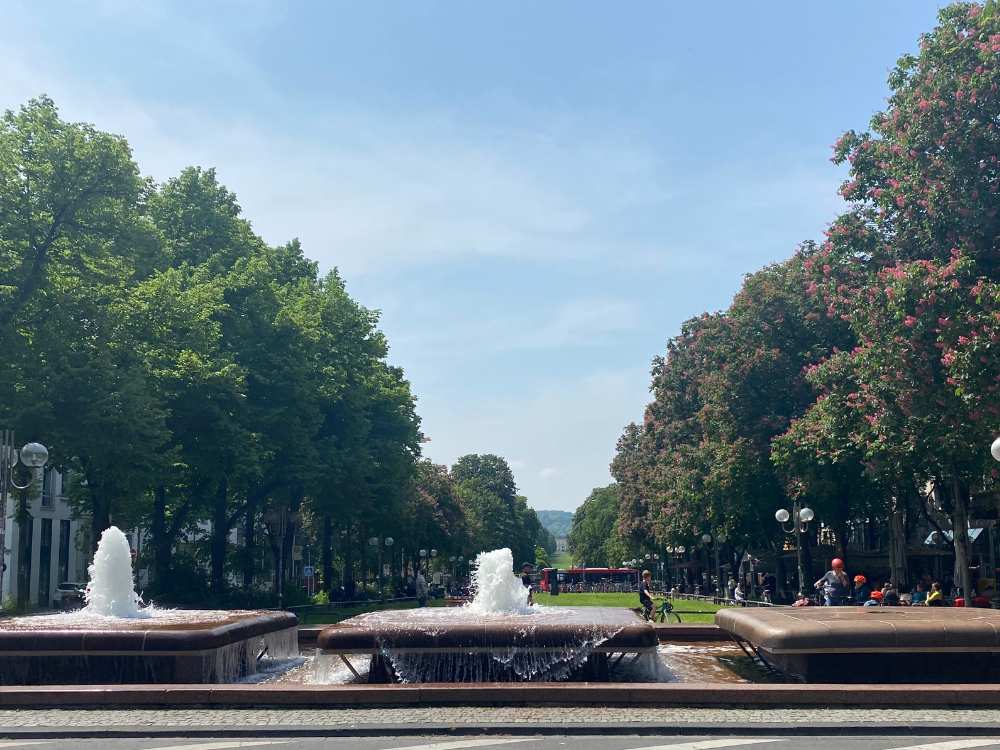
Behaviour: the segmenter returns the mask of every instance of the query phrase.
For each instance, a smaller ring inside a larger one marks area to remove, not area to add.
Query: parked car
[[[64,582],[57,585],[53,598],[55,608],[66,611],[76,609],[83,607],[85,602],[84,595],[86,584],[75,582]]]

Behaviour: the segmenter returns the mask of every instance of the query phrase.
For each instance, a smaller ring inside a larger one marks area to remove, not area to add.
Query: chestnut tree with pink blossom
[[[941,10],[939,27],[922,37],[919,54],[903,56],[890,78],[892,92],[887,110],[873,117],[871,133],[848,132],[836,143],[834,160],[851,166],[841,191],[852,207],[833,224],[809,269],[813,276],[806,292],[821,302],[829,318],[846,321],[857,338],[857,346],[837,361],[824,364],[818,379],[827,378],[826,397],[853,411],[860,419],[825,423],[835,434],[829,443],[852,442],[882,475],[912,476],[932,488],[938,505],[949,514],[953,529],[958,580],[967,601],[971,596],[968,556],[968,518],[971,495],[992,489],[994,480],[986,448],[1000,426],[997,293],[1000,274],[1000,13],[993,2],[986,5],[959,3]],[[846,394],[833,385],[833,372],[847,373],[857,387]],[[815,412],[831,408],[818,402]]]

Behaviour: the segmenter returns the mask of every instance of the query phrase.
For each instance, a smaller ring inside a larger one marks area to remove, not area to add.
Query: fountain
[[[73,613],[19,617],[0,620],[0,685],[130,683],[195,683],[230,682],[256,672],[258,661],[265,656],[283,658],[297,655],[297,618],[290,613],[262,611],[175,610],[144,606],[134,589],[131,556],[126,536],[115,526],[103,531],[89,574],[85,608]]]
[[[716,615],[716,623],[744,648],[783,674],[809,682],[859,683],[1000,682],[1000,612],[989,608],[915,607],[812,607],[737,608],[720,610]]]
[[[594,607],[581,608],[528,606],[528,592],[513,572],[513,555],[508,548],[479,554],[473,572],[474,601],[462,607],[386,610],[364,614],[325,628],[318,636],[317,682],[329,681],[341,662],[362,679],[349,657],[356,654],[369,658],[368,681],[415,683],[438,682],[510,682],[579,679],[608,680],[627,655],[632,662],[645,661],[650,669],[655,670],[657,638],[655,629],[630,610]]]

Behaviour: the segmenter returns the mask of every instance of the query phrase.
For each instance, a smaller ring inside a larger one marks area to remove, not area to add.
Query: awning
[[[974,542],[982,532],[983,528],[969,528],[969,541]],[[934,538],[939,532],[934,531],[930,533],[924,541],[923,543],[928,546],[933,546],[937,543]],[[950,530],[944,530],[943,535],[949,543],[954,541],[954,533]]]

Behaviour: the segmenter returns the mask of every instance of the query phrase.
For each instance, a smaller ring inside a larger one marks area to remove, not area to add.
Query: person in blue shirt
[[[858,605],[863,605],[870,599],[870,595],[872,591],[872,587],[867,581],[865,575],[856,575],[854,578],[854,603]]]

